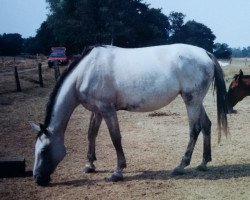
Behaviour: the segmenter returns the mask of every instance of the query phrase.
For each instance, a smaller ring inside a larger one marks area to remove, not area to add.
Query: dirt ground
[[[187,169],[187,174],[180,176],[171,176],[171,171],[178,165],[185,150],[188,140],[188,122],[185,108],[180,96],[168,106],[154,113],[144,113],[118,112],[123,145],[127,161],[127,167],[124,172],[125,181],[117,183],[107,182],[103,179],[112,173],[116,165],[116,155],[108,133],[106,125],[102,123],[97,140],[97,158],[96,165],[98,173],[88,174],[82,173],[86,158],[87,144],[87,133],[90,114],[86,109],[78,106],[71,118],[65,136],[65,144],[67,148],[67,155],[58,167],[52,177],[52,181],[49,187],[40,187],[35,184],[31,175],[34,156],[35,133],[30,129],[28,121],[43,122],[46,102],[54,84],[53,75],[50,69],[46,69],[44,73],[46,77],[44,88],[29,84],[25,78],[20,81],[25,86],[23,92],[17,94],[11,82],[11,78],[1,75],[0,88],[0,156],[23,156],[26,160],[26,166],[27,176],[21,177],[0,179],[0,196],[2,200],[9,199],[61,199],[65,200],[72,199],[180,199],[209,199],[213,200],[232,199],[250,200],[250,136],[249,132],[250,126],[249,122],[250,112],[250,97],[246,98],[234,108],[239,112],[228,116],[229,126],[231,136],[227,140],[224,136],[221,143],[217,144],[216,101],[210,90],[204,102],[205,107],[212,122],[212,152],[213,160],[209,165],[209,171],[205,172],[196,171],[195,167],[202,161],[202,136],[201,134],[196,146],[191,164]],[[224,67],[225,76],[228,83],[234,75],[241,67],[246,74],[250,74],[250,66],[230,66]]]

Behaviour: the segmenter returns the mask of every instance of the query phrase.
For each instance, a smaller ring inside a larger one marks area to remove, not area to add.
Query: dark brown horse
[[[233,107],[240,101],[247,96],[249,96],[250,94],[250,75],[244,75],[242,70],[240,70],[239,73],[234,76],[234,80],[231,83],[229,87],[228,94],[229,111],[233,112]]]

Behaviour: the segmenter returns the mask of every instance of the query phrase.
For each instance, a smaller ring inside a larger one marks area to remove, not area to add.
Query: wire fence
[[[32,58],[10,57],[2,57],[0,60],[0,94],[12,92],[20,92],[31,88],[38,87],[43,87],[52,82],[57,80],[60,75],[60,70],[59,65],[55,61],[53,68],[48,68],[47,62],[46,58],[41,57],[37,58],[38,57]]]

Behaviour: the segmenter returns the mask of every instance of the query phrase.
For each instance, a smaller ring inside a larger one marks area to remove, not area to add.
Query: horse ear
[[[240,68],[239,75],[241,78],[243,76],[243,72]]]
[[[242,75],[244,75],[242,70],[240,68],[239,74],[235,74],[234,79],[236,81],[237,81],[241,78],[244,76]]]
[[[30,121],[29,123],[32,129],[37,132],[40,132],[41,130],[40,126],[36,124],[35,123]]]
[[[41,132],[42,131],[48,138],[49,136],[49,132],[45,126],[43,124],[39,124]]]

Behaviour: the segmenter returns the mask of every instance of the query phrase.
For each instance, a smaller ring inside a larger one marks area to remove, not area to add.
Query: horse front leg
[[[101,124],[102,118],[101,114],[96,113],[92,112],[90,120],[89,128],[88,133],[88,141],[89,141],[87,157],[88,160],[86,164],[84,169],[85,173],[90,173],[95,172],[95,165],[93,164],[96,159],[95,148],[96,136],[97,138],[98,131]]]
[[[121,140],[121,136],[120,132],[119,125],[116,112],[114,109],[111,109],[111,111],[104,113],[103,116],[108,128],[111,138],[113,144],[115,148],[117,156],[117,167],[111,177],[106,178],[107,181],[110,181],[115,182],[123,180],[123,169],[126,168],[126,161],[123,150]]]

